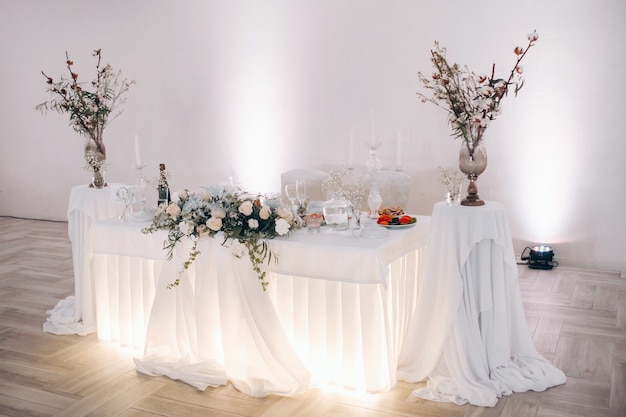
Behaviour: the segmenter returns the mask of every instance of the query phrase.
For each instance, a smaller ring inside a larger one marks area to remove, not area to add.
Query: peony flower
[[[291,226],[290,225],[288,221],[283,218],[280,218],[276,220],[275,229],[276,233],[281,236],[282,236],[288,233]]]
[[[173,218],[175,218],[180,214],[181,210],[180,207],[176,204],[174,203],[170,203],[167,207],[165,212]]]
[[[184,235],[188,236],[192,233],[194,228],[193,224],[185,221],[186,222],[181,222],[179,225],[179,229]]]
[[[211,216],[220,219],[222,219],[226,217],[226,213],[223,209],[219,208],[216,208],[211,210]]]
[[[259,227],[259,223],[257,219],[252,218],[248,220],[248,227],[253,230],[258,228]]]
[[[252,214],[253,210],[253,204],[252,202],[248,200],[249,201],[245,201],[239,206],[238,211],[246,216],[250,216]]]
[[[217,217],[213,217],[209,218],[206,224],[211,230],[215,231],[219,231],[222,227],[222,222],[221,218]]]
[[[271,214],[271,208],[268,206],[264,206],[260,209],[259,216],[262,220],[268,220]]]

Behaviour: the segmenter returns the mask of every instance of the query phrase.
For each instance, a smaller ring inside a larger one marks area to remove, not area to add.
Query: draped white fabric
[[[484,406],[494,406],[500,396],[529,390],[540,391],[565,382],[565,375],[537,352],[532,343],[523,311],[511,238],[503,205],[488,201],[484,207],[447,206],[444,202],[436,204],[433,210],[425,276],[420,282],[417,306],[400,357],[398,374],[401,379],[412,382],[428,379],[427,388],[415,390],[414,394],[426,399]]]
[[[136,360],[137,370],[152,375],[163,375],[189,383],[199,389],[224,384],[229,379],[237,389],[251,396],[263,396],[270,393],[285,394],[296,394],[309,386],[309,373],[293,352],[281,328],[281,324],[271,304],[271,300],[262,290],[247,258],[238,259],[217,239],[204,239],[199,243],[202,254],[185,274],[181,285],[169,290],[165,287],[177,274],[177,270],[184,261],[185,252],[177,249],[174,261],[166,263],[158,286],[147,333],[145,355],[142,360]]]
[[[156,290],[156,286],[167,254],[162,248],[166,235],[163,231],[153,235],[142,234],[140,230],[149,223],[121,222],[115,218],[91,225],[94,238],[91,272],[95,294],[96,331],[100,340],[136,350],[142,350],[144,346],[146,329]]]
[[[74,273],[75,277],[75,294],[62,300],[52,309],[47,311],[48,317],[43,326],[43,331],[55,334],[77,334],[84,335],[95,331],[96,322],[95,317],[95,296],[91,274],[91,266],[90,261],[92,250],[91,225],[99,221],[117,216],[119,207],[116,201],[116,192],[122,184],[109,184],[110,186],[100,189],[91,188],[86,185],[73,187],[70,194],[67,214],[68,220],[68,232],[72,247]]]
[[[420,258],[428,226],[428,218],[421,217],[421,225],[395,233],[390,239],[374,240],[351,238],[349,234],[324,231],[318,241],[304,230],[294,233],[287,239],[273,239],[270,244],[280,261],[271,267],[269,291],[264,293],[247,257],[240,259],[234,257],[218,238],[199,240],[200,255],[185,274],[179,287],[167,290],[166,285],[174,280],[190,246],[190,241],[175,250],[175,260],[164,264],[158,285],[147,331],[144,357],[136,360],[137,370],[150,375],[163,375],[184,381],[200,389],[231,381],[238,390],[253,396],[263,396],[272,393],[290,395],[319,384],[330,384],[373,391],[389,390],[395,385],[397,357],[415,303],[417,283],[420,275]],[[335,242],[330,251],[343,254],[343,264],[353,265],[359,274],[334,275],[326,279],[318,279],[324,263],[334,263],[335,258],[324,261],[329,242]],[[369,270],[362,269],[359,265],[366,258],[374,259]],[[287,261],[293,257],[302,261],[310,256],[319,263]],[[382,272],[377,262],[384,262],[390,256]]]
[[[247,257],[236,259],[218,237],[199,240],[200,255],[184,275],[180,286],[170,290],[165,287],[176,278],[193,242],[186,240],[174,251],[174,260],[165,262],[165,231],[147,235],[139,231],[148,224],[117,221],[116,185],[103,190],[75,187],[72,191],[68,215],[75,267],[76,296],[59,301],[43,329],[58,334],[98,332],[99,339],[145,351],[142,359],[136,359],[137,370],[150,375],[166,375],[202,389],[231,381],[238,390],[255,397],[273,394],[291,395],[324,383],[373,392],[390,390],[399,378],[411,382],[428,380],[427,385],[413,394],[431,400],[492,407],[500,396],[530,390],[540,391],[565,382],[565,375],[539,354],[533,346],[523,312],[510,233],[503,205],[490,201],[483,207],[450,207],[441,202],[435,205],[432,218],[419,216],[416,226],[392,231],[383,239],[353,238],[350,231],[309,234],[304,230],[268,242],[279,262],[268,267],[269,290],[264,293]]]
[[[425,249],[419,249],[395,260],[389,266],[386,284],[363,284],[272,274],[269,291],[283,328],[297,354],[311,373],[313,385],[335,385],[368,392],[388,391],[395,386],[398,353],[415,306],[418,283],[422,274],[421,262]]]

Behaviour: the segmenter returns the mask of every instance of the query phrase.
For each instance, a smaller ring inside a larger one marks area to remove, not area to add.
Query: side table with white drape
[[[49,316],[43,326],[45,332],[56,334],[87,334],[96,331],[95,314],[95,296],[91,276],[91,254],[92,248],[91,225],[96,222],[118,216],[118,208],[116,193],[122,184],[109,184],[106,188],[96,189],[85,185],[73,187],[70,194],[67,214],[68,220],[68,233],[72,248],[75,285],[75,294],[62,300],[51,310],[47,312]]]
[[[417,307],[400,355],[398,374],[399,378],[411,382],[427,380],[426,388],[416,390],[413,394],[426,399],[484,406],[494,406],[502,395],[531,390],[540,391],[565,382],[565,375],[537,352],[532,342],[523,309],[518,282],[518,273],[510,232],[503,204],[487,201],[483,207],[449,206],[445,203],[437,203],[433,210],[424,278],[420,282]]]

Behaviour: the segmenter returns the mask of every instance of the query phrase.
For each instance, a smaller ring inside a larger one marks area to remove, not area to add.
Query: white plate
[[[410,227],[414,226],[417,222],[413,222],[415,223],[404,224],[400,224],[386,225],[380,224],[378,225],[387,228],[403,228]]]

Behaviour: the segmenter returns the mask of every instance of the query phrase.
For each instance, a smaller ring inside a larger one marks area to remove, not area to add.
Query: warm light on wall
[[[252,76],[247,75],[239,95],[233,102],[233,107],[231,125],[234,129],[233,140],[230,144],[231,148],[229,154],[233,156],[232,167],[243,188],[249,191],[280,191],[280,178],[273,169],[271,161],[284,159],[282,139],[285,137],[284,128],[280,121],[285,118],[280,111],[280,92],[276,87],[281,84],[274,79],[270,70],[263,73],[257,73]]]
[[[559,242],[567,239],[563,234],[576,215],[572,209],[578,192],[574,180],[580,157],[577,152],[577,147],[571,145],[581,133],[568,117],[555,111],[546,111],[546,109],[559,109],[558,103],[552,103],[549,97],[542,98],[541,105],[534,106],[529,115],[534,127],[527,132],[521,131],[519,136],[524,139],[519,153],[521,165],[525,169],[522,181],[519,186],[521,199],[522,211],[527,215],[520,219],[522,229],[528,234],[524,237],[529,241],[538,241]]]
[[[227,119],[229,147],[228,155],[232,158],[231,167],[244,190],[255,192],[271,192],[280,191],[280,175],[275,162],[286,160],[288,129],[288,121],[286,100],[290,89],[288,61],[283,40],[285,35],[281,29],[281,25],[272,25],[270,21],[266,27],[258,27],[258,21],[274,18],[274,14],[268,14],[265,5],[251,6],[244,13],[238,16],[238,25],[258,28],[254,34],[235,33],[222,51],[232,70],[228,75],[229,88],[227,93],[229,98]]]

